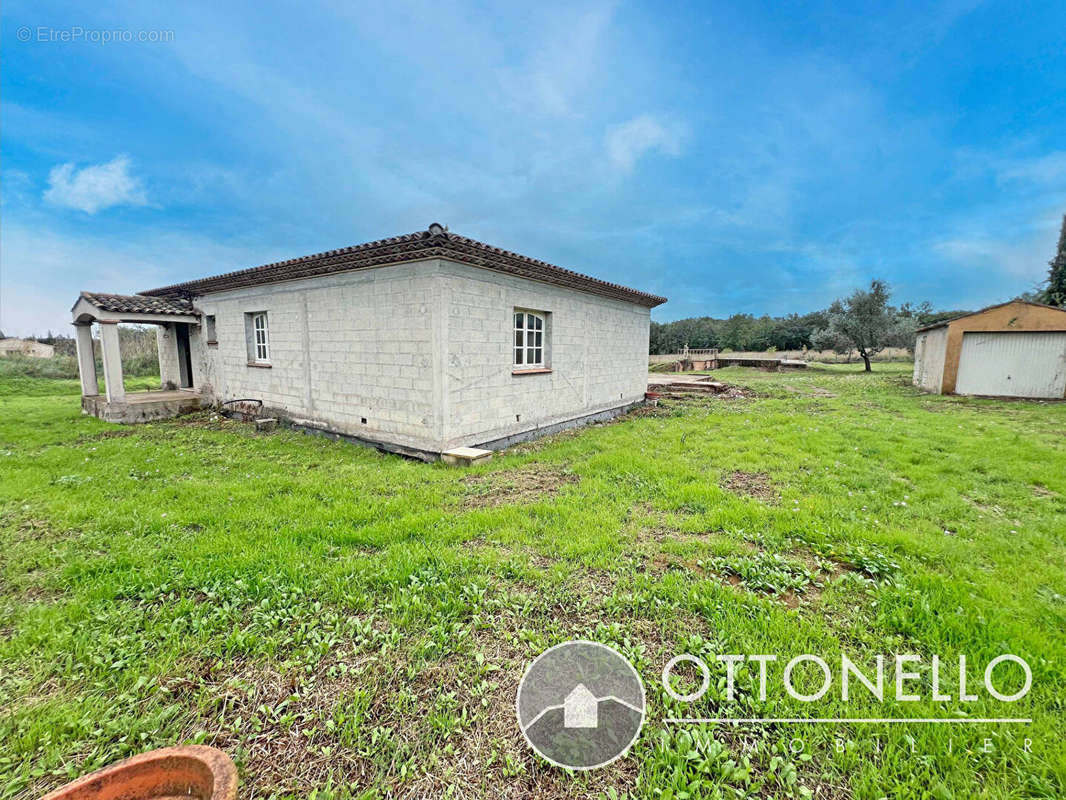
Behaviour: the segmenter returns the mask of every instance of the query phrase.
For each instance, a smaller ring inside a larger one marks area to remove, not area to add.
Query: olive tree
[[[866,372],[871,371],[871,358],[889,346],[912,347],[914,333],[917,326],[917,316],[909,307],[897,308],[889,305],[890,293],[888,286],[884,281],[874,279],[871,283],[869,290],[857,290],[847,297],[834,301],[826,311],[827,323],[826,327],[816,332],[812,338],[814,346],[819,349],[832,349],[843,354],[853,349],[862,357]]]

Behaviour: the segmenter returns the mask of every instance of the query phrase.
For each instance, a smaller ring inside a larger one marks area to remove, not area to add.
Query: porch
[[[199,314],[187,299],[170,299],[139,295],[119,295],[82,292],[71,311],[75,329],[83,411],[110,422],[135,423],[168,418],[199,409],[204,400],[192,357],[192,340],[199,335]],[[125,389],[118,329],[119,323],[156,324],[161,389],[127,393]],[[98,328],[106,392],[101,394],[97,377],[92,334],[94,323]]]

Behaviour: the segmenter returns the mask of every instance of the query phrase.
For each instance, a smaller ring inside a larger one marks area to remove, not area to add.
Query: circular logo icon
[[[646,710],[644,686],[637,672],[627,659],[611,647],[591,641],[575,640],[556,645],[538,656],[528,667],[518,687],[516,709],[519,726],[530,746],[546,760],[556,766],[577,770],[589,770],[604,766],[622,757],[637,739],[644,721]]]

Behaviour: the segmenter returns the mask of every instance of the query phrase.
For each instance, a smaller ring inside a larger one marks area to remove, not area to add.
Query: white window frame
[[[547,362],[546,358],[547,348],[547,317],[545,313],[516,308],[513,313],[512,344],[513,370],[545,369]]]
[[[252,315],[252,339],[253,361],[256,363],[269,363],[269,330],[267,312],[257,312]]]

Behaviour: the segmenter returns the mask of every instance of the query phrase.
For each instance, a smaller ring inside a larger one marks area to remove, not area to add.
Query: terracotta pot
[[[232,760],[223,751],[207,746],[183,746],[147,752],[89,774],[46,795],[42,800],[236,800],[237,772]]]

